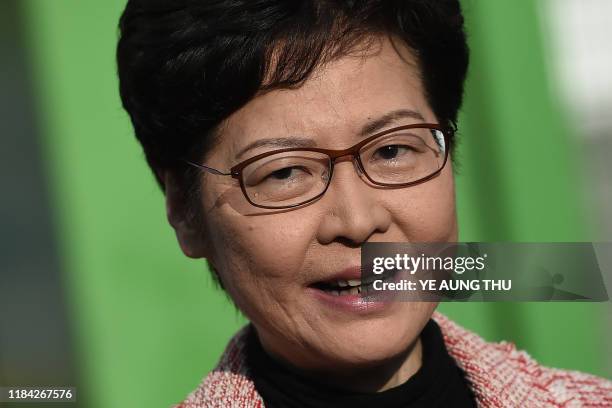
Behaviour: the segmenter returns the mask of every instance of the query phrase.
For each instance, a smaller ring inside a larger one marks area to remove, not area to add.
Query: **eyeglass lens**
[[[332,165],[330,157],[325,153],[302,150],[296,150],[270,155],[249,164],[242,170],[242,180],[245,191],[250,201],[257,205],[269,207],[285,207],[299,205],[315,198],[325,191],[328,183]],[[440,170],[446,158],[446,148],[444,135],[440,130],[427,128],[413,128],[399,131],[376,138],[361,148],[359,152],[359,157],[367,176],[375,183],[390,185],[400,185],[414,182],[428,177]]]

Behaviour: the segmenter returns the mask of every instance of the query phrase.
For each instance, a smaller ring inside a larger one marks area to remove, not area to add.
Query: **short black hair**
[[[171,171],[181,178],[186,189],[193,184],[197,169],[190,170],[180,159],[187,157],[203,157],[214,141],[215,131],[220,123],[251,100],[258,92],[273,89],[299,87],[320,64],[348,54],[370,37],[384,35],[401,40],[416,56],[428,101],[439,122],[445,125],[454,125],[461,105],[469,57],[459,0],[138,0],[129,0],[119,22],[120,34],[117,55],[121,99],[124,107],[129,114],[137,137],[143,147],[147,161],[163,190],[162,171]]]

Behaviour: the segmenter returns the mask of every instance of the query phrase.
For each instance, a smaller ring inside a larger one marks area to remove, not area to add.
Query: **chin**
[[[331,339],[323,344],[325,357],[330,359],[340,365],[349,367],[358,365],[362,366],[375,365],[392,359],[406,352],[414,343],[435,309],[435,303],[415,303],[403,302],[397,304],[394,312],[390,315],[376,318],[338,324],[327,329],[328,336],[320,336],[321,341],[324,337]]]

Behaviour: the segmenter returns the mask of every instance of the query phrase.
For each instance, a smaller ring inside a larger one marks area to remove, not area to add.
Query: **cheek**
[[[246,313],[252,300],[256,298],[258,303],[280,302],[281,298],[290,295],[293,283],[302,281],[303,266],[314,232],[314,217],[302,217],[298,219],[289,212],[278,214],[248,217],[234,212],[228,207],[223,207],[213,216],[207,233],[212,237],[213,253],[211,259],[216,267],[226,288],[232,297]]]
[[[452,242],[457,240],[457,226],[454,181],[451,166],[446,166],[442,173],[436,178],[422,184],[397,191],[402,197],[395,201],[402,204],[396,204],[393,210],[396,222],[402,230],[409,241],[414,242]]]

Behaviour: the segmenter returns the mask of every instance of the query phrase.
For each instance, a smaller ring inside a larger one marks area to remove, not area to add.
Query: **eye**
[[[374,154],[375,157],[379,157],[384,160],[391,160],[396,158],[408,152],[414,150],[409,146],[395,144],[397,145],[390,145],[384,146],[376,150]]]
[[[295,174],[301,172],[310,174],[307,168],[299,166],[293,166],[291,167],[287,167],[274,171],[264,178],[266,179],[285,180],[298,176]]]

